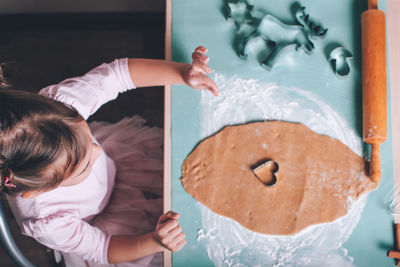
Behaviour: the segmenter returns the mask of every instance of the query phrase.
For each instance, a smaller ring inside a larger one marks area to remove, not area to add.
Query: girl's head
[[[2,89],[0,93],[0,189],[3,193],[10,194],[33,191],[45,191],[57,187],[63,180],[75,172],[80,162],[84,160],[92,142],[86,123],[77,111],[47,97],[27,92]]]

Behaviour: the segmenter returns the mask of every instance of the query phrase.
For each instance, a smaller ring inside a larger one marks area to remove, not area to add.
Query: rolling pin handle
[[[368,0],[368,9],[377,9],[378,7],[378,0]]]
[[[381,177],[381,173],[380,154],[380,149],[379,144],[378,144],[374,143],[376,144],[371,144],[370,161],[370,176],[372,180],[372,181],[377,183],[380,181]]]

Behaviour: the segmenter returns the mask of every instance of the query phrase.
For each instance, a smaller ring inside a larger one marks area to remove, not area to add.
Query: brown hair
[[[41,95],[22,91],[6,89],[0,89],[0,190],[4,193],[12,195],[16,193],[37,190],[46,190],[54,188],[66,177],[70,175],[86,154],[86,143],[89,137],[81,132],[77,124],[84,120],[76,110],[52,99]],[[7,186],[5,183],[7,178],[15,187]]]

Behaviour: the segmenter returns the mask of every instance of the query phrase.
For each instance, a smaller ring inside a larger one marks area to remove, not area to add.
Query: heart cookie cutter
[[[277,180],[276,174],[279,170],[279,166],[275,161],[271,160],[267,160],[267,161],[258,166],[254,168],[253,167],[253,172],[258,179],[265,185],[268,186],[272,186],[276,184]]]

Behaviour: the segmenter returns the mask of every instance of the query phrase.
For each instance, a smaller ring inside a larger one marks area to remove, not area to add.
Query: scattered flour
[[[353,266],[353,260],[342,246],[357,225],[366,202],[366,195],[357,201],[346,199],[349,210],[347,215],[333,222],[311,226],[294,236],[276,236],[259,234],[248,230],[231,219],[216,214],[203,205],[198,204],[202,214],[202,228],[198,233],[198,242],[204,242],[209,257],[216,266],[321,266]],[[318,133],[330,136],[340,140],[360,156],[362,155],[362,141],[340,116],[337,112],[312,93],[296,88],[281,87],[275,84],[260,84],[255,80],[245,80],[235,77],[229,78],[217,73],[214,78],[220,89],[220,94],[217,98],[206,92],[202,92],[201,104],[203,109],[202,126],[202,138],[206,138],[228,125],[240,124],[252,121],[279,120],[302,123]],[[267,149],[269,144],[263,143],[262,148]],[[321,179],[328,179],[322,175]]]

